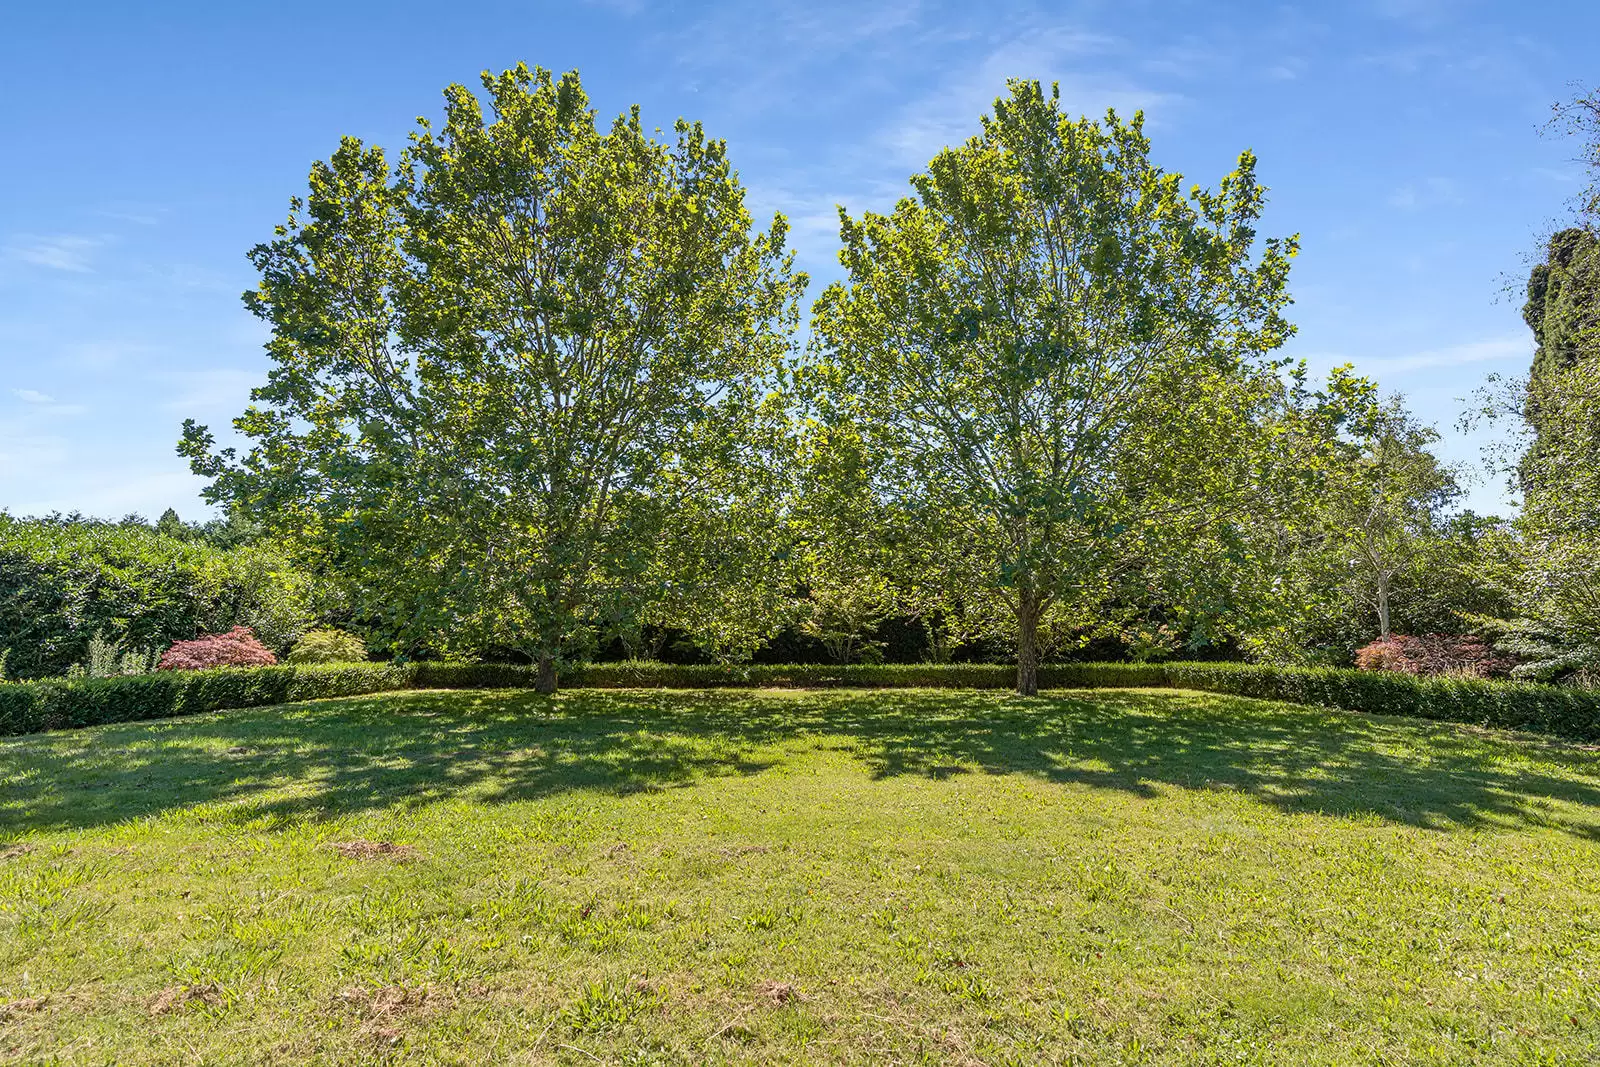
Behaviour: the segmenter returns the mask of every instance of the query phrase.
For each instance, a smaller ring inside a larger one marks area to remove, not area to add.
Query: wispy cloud
[[[26,405],[24,421],[42,425],[44,420],[54,417],[82,415],[88,410],[84,405],[58,402],[53,396],[38,390],[27,388],[11,388],[10,393]]]
[[[1375,13],[1383,18],[1402,23],[1418,29],[1431,29],[1451,20],[1465,7],[1461,0],[1375,0],[1372,6]]]
[[[943,147],[962,143],[978,131],[978,120],[1004,92],[1008,78],[1027,78],[1059,83],[1063,107],[1068,113],[1099,115],[1111,107],[1124,114],[1174,103],[1183,97],[1130,80],[1124,75],[1086,73],[1087,59],[1112,55],[1122,49],[1119,41],[1100,34],[1060,25],[1038,28],[1003,41],[988,51],[979,62],[950,76],[933,91],[903,108],[880,137],[897,162],[920,168]]]
[[[174,458],[163,470],[153,465],[130,466],[111,477],[101,476],[67,484],[70,491],[18,501],[14,508],[15,514],[47,514],[53,511],[81,511],[90,515],[112,518],[133,512],[153,517],[169,506],[178,508],[186,517],[198,517],[210,509],[196,499],[204,480],[186,471],[173,468],[182,462]],[[64,458],[53,452],[37,452],[28,458],[36,461],[47,458],[57,462]],[[0,440],[0,470],[5,464],[4,442]]]
[[[102,236],[59,234],[55,235],[18,235],[7,242],[0,251],[7,258],[31,265],[75,273],[87,273],[93,270],[92,262],[94,254],[109,242]]]
[[[1532,176],[1542,179],[1568,185],[1580,182],[1583,177],[1582,172],[1575,167],[1562,168],[1545,166],[1536,166],[1531,168],[1529,172]]]
[[[1432,177],[1407,183],[1394,191],[1388,198],[1389,205],[1402,210],[1417,210],[1442,206],[1457,206],[1466,202],[1458,182],[1446,177]]]
[[[163,217],[168,214],[168,210],[160,207],[150,207],[135,205],[118,205],[95,210],[95,215],[136,226],[146,227],[158,225]]]
[[[237,414],[246,407],[252,389],[265,383],[265,371],[239,368],[211,368],[200,370],[162,372],[160,377],[168,388],[168,395],[162,406],[169,411],[186,414],[196,414],[221,411],[229,415]]]
[[[1359,373],[1394,374],[1422,370],[1472,366],[1485,363],[1504,361],[1526,362],[1531,358],[1533,347],[1530,338],[1519,336],[1506,336],[1463,343],[1446,347],[1384,357],[1318,357],[1317,362],[1352,362]]]

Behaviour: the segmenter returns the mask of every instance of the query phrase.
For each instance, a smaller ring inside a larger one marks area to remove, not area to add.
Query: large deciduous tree
[[[846,279],[829,287],[817,303],[806,377],[819,425],[853,425],[871,466],[872,495],[912,520],[895,526],[920,541],[919,554],[958,562],[933,569],[949,611],[988,621],[1007,620],[1016,642],[1019,693],[1034,694],[1043,633],[1088,625],[1112,601],[1191,602],[1197,595],[1228,597],[1215,580],[1249,555],[1249,516],[1292,502],[1285,473],[1312,471],[1301,459],[1320,440],[1315,398],[1268,356],[1288,337],[1286,279],[1296,240],[1262,239],[1255,229],[1265,199],[1248,152],[1214,192],[1190,189],[1151,162],[1141,119],[1070,120],[1038,83],[1015,81],[972,140],[939,153],[890,215],[840,216]]]
[[[1331,493],[1326,518],[1335,552],[1344,559],[1360,596],[1374,613],[1380,639],[1391,634],[1392,600],[1397,582],[1420,577],[1417,573],[1444,534],[1446,508],[1461,495],[1455,472],[1429,450],[1440,439],[1437,431],[1416,421],[1397,396],[1378,410],[1360,426],[1356,452],[1344,478]]]
[[[187,423],[182,449],[212,482],[211,499],[238,503],[359,580],[369,611],[383,614],[399,638],[449,649],[520,648],[540,665],[540,688],[554,689],[559,663],[604,624],[627,626],[673,599],[659,559],[702,532],[723,550],[708,553],[693,588],[702,601],[763,576],[762,523],[729,519],[759,504],[769,462],[766,396],[789,347],[805,278],[792,272],[781,215],[766,233],[755,231],[723,144],[683,121],[668,144],[646,135],[636,108],[601,130],[575,72],[560,77],[522,67],[483,78],[483,98],[461,85],[448,88],[443,126],[423,120],[392,170],[381,150],[349,138],[310,174],[310,190],[272,240],[250,253],[262,279],[246,305],[271,327],[272,370],[235,427],[253,443],[246,454],[217,450],[206,429]],[[750,624],[711,638],[748,645]]]

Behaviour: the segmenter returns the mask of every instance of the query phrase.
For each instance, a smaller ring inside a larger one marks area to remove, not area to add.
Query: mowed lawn
[[[1070,692],[1030,700],[978,692],[573,692],[552,698],[509,692],[413,692],[0,740],[0,1061],[153,1064],[369,1062],[432,1063],[1593,1063],[1600,1054],[1600,753],[1554,742],[1202,694],[1140,691]]]

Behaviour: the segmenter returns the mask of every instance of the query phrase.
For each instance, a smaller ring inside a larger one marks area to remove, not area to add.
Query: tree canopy
[[[356,580],[370,611],[384,614],[394,633],[460,651],[518,648],[541,664],[541,687],[554,688],[558,663],[609,625],[625,627],[671,598],[658,564],[660,552],[693,540],[703,567],[694,590],[704,601],[761,577],[770,549],[760,537],[773,524],[730,519],[762,504],[770,388],[790,344],[806,278],[793,272],[781,215],[756,232],[723,144],[681,120],[668,144],[647,135],[636,108],[601,130],[575,72],[560,77],[520,66],[482,79],[483,99],[461,85],[448,87],[443,125],[423,120],[392,169],[382,150],[350,138],[311,171],[308,197],[294,199],[288,221],[250,255],[262,278],[245,303],[272,328],[270,377],[234,426],[252,443],[245,455],[218,449],[206,428],[187,423],[182,449],[212,482],[209,499],[236,503]],[[723,618],[701,611],[710,638],[747,643],[752,622],[718,639]]]
[[[852,425],[870,469],[871,494],[915,518],[896,526],[924,543],[920,555],[960,562],[937,570],[947,609],[989,626],[1008,620],[1016,639],[1019,692],[1034,692],[1042,628],[1085,625],[1126,591],[1175,603],[1229,592],[1196,579],[1200,560],[1243,562],[1249,516],[1290,503],[1289,478],[1315,468],[1310,455],[1326,436],[1325,405],[1268,356],[1289,337],[1287,279],[1296,239],[1260,238],[1255,228],[1266,199],[1248,151],[1214,193],[1191,187],[1151,162],[1141,119],[1070,120],[1037,82],[1014,81],[974,139],[940,153],[889,215],[840,216],[846,280],[830,286],[817,303],[807,379],[819,426]]]

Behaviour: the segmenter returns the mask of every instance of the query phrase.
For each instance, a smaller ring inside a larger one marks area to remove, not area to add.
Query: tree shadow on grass
[[[1461,727],[1384,719],[1207,694],[1125,691],[1064,694],[1028,700],[991,693],[906,691],[797,693],[573,691],[551,699],[522,692],[475,692],[391,694],[0,740],[0,841],[18,833],[110,824],[180,808],[248,801],[237,808],[207,809],[226,819],[321,819],[401,804],[424,804],[468,794],[491,804],[586,790],[620,794],[688,786],[713,776],[757,774],[788,757],[784,744],[841,746],[879,778],[913,775],[940,780],[967,773],[1015,774],[1149,798],[1164,788],[1240,791],[1285,811],[1312,811],[1441,829],[1482,826],[1555,826],[1577,836],[1600,841],[1600,755],[1570,746],[1486,735]]]

